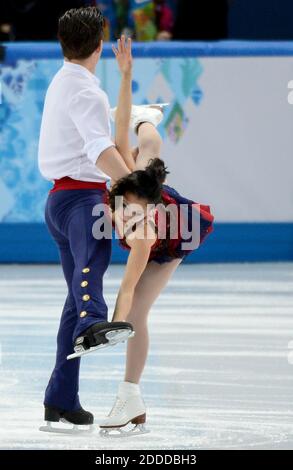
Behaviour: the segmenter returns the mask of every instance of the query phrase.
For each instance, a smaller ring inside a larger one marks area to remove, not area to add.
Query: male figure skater
[[[110,108],[107,96],[99,85],[99,80],[95,75],[95,69],[102,52],[104,20],[98,8],[93,7],[68,10],[59,20],[58,35],[64,55],[64,64],[54,77],[47,91],[42,120],[39,145],[39,167],[42,174],[46,179],[54,181],[54,186],[47,199],[45,217],[48,228],[58,247],[63,270],[68,288],[68,295],[64,306],[57,338],[57,349],[56,364],[47,387],[44,400],[45,418],[49,425],[41,430],[52,430],[50,423],[65,420],[76,425],[92,425],[94,416],[81,408],[78,393],[80,356],[103,345],[115,344],[130,337],[133,333],[131,324],[124,322],[107,322],[107,308],[103,296],[103,275],[109,264],[111,248],[111,240],[105,238],[98,240],[93,237],[92,226],[98,217],[92,215],[93,207],[97,204],[102,203],[107,179],[117,180],[130,172],[110,137]],[[66,359],[69,355],[75,359],[71,360]]]

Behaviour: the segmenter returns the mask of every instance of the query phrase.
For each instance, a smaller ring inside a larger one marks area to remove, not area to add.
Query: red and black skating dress
[[[158,208],[155,213],[155,220],[157,239],[151,250],[149,261],[154,261],[161,264],[177,258],[183,259],[199,247],[214,229],[213,225],[214,217],[210,210],[210,206],[197,203],[182,196],[173,188],[167,185],[163,185],[162,198],[163,205],[167,210],[163,217]],[[130,250],[125,237],[119,240],[121,247]]]

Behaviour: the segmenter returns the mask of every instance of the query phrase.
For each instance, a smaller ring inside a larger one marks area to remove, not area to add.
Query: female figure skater
[[[118,107],[112,111],[116,126],[115,143],[125,162],[132,172],[115,183],[108,195],[112,220],[119,233],[125,232],[120,241],[123,247],[130,250],[127,263],[118,295],[112,321],[130,321],[135,331],[135,336],[128,341],[126,367],[124,381],[120,383],[116,401],[110,413],[100,424],[102,434],[107,435],[113,428],[123,434],[123,426],[131,422],[136,426],[129,433],[145,433],[146,408],[140,392],[139,383],[146,362],[149,343],[147,321],[151,307],[184,257],[188,255],[194,248],[185,248],[182,236],[182,223],[190,230],[194,218],[200,221],[199,245],[213,229],[212,223],[214,218],[208,206],[199,205],[183,197],[174,189],[164,183],[168,172],[160,156],[162,140],[156,128],[162,117],[160,106],[149,107],[141,106],[131,106],[131,41],[126,45],[123,37],[118,43],[118,49],[112,47],[121,70],[129,68],[129,82],[120,93]],[[177,209],[182,203],[184,207],[183,217],[179,215],[180,234],[175,238],[171,236],[173,218],[176,226],[176,216],[160,217],[160,211],[170,204]],[[131,151],[128,138],[129,124],[138,135],[138,151]],[[115,200],[118,196],[123,202],[123,206],[116,207]],[[149,210],[148,204],[160,204],[160,208]],[[166,228],[166,237],[159,236]]]

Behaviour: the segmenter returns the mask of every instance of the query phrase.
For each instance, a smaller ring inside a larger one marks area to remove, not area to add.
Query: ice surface
[[[0,266],[0,336],[2,351],[0,390],[0,449],[150,449],[288,449],[293,448],[293,366],[288,363],[288,343],[293,340],[293,263],[257,264],[199,264],[180,267],[154,307],[150,317],[151,349],[142,382],[142,388],[147,407],[147,424],[151,434],[124,439],[104,439],[97,432],[88,436],[71,436],[47,434],[38,431],[43,415],[42,403],[44,390],[54,363],[55,339],[59,317],[65,294],[65,286],[59,266]],[[82,358],[80,397],[84,407],[94,412],[97,421],[110,411],[116,394],[117,386],[123,375],[125,344],[103,350]],[[112,311],[123,267],[111,266],[105,279],[106,299]]]

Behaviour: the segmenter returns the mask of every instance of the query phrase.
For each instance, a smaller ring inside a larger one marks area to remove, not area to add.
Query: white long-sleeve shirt
[[[65,61],[63,66],[54,77],[48,88],[45,100],[40,133],[38,158],[40,170],[45,179],[53,180],[68,176],[75,180],[103,182],[109,180],[108,176],[97,168],[95,164],[100,154],[106,149],[115,145],[111,139],[110,114],[110,107],[107,95],[100,87],[100,80],[83,66]]]

